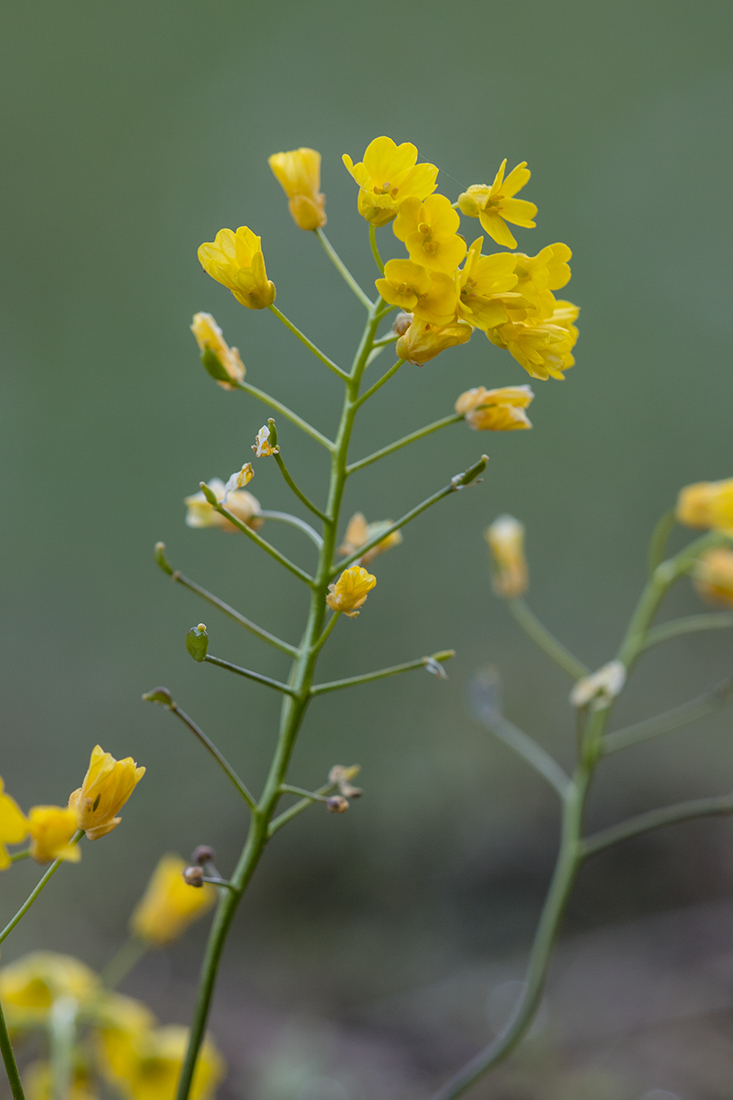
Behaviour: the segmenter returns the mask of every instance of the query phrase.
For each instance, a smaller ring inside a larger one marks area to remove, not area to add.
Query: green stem
[[[334,611],[325,628],[324,628],[320,637],[315,643],[314,648],[317,653],[320,650],[328,639],[338,620],[341,614],[341,611]]]
[[[369,237],[371,250],[376,264],[382,276],[384,276],[384,265],[376,241],[375,228],[371,221],[369,224]]]
[[[432,423],[412,433],[352,464],[346,468],[349,475],[361,469],[430,434],[442,428],[459,422],[465,418],[461,415],[453,414]]]
[[[534,768],[555,790],[563,799],[567,793],[571,779],[554,758],[531,737],[504,717],[501,713],[492,708],[481,708],[480,714],[477,715],[490,732]]]
[[[664,513],[656,525],[651,537],[648,556],[648,569],[650,578],[656,569],[665,559],[667,542],[676,522],[674,509]]]
[[[609,733],[604,737],[602,748],[604,754],[609,754],[643,742],[693,722],[730,704],[733,700],[733,676],[729,676],[719,684],[695,698],[681,705],[651,718]]]
[[[583,841],[581,851],[582,857],[586,858],[618,843],[656,829],[681,822],[707,816],[720,815],[729,815],[733,813],[733,794],[724,796],[700,798],[650,811],[639,815],[589,836]]]
[[[29,896],[15,915],[0,933],[0,944],[4,941],[31,907],[45,887],[65,860],[57,859],[51,864]],[[77,844],[84,834],[84,830],[78,830],[74,835],[70,843]]]
[[[298,795],[309,801],[327,801],[327,798],[317,792],[312,792],[299,787],[287,784],[282,784],[280,788],[281,793]]]
[[[25,859],[31,856],[31,852],[30,848],[13,853],[9,857],[11,862],[17,862]]]
[[[246,678],[274,689],[291,696],[295,694],[294,690],[288,685],[259,673],[254,671],[237,666],[223,659],[208,654],[204,656],[203,661],[233,672]]]
[[[248,536],[257,545],[292,573],[309,586],[313,585],[313,577],[292,562],[273,546],[230,512],[221,504],[211,505],[238,529]]]
[[[14,1054],[4,1014],[0,1003],[0,1049],[5,1067],[12,1095],[14,1100],[26,1100],[20,1076]]]
[[[314,231],[326,253],[347,284],[367,310],[371,311],[372,304],[369,298],[361,288],[338,255],[328,239],[322,229],[318,228]]]
[[[149,945],[141,939],[131,935],[119,949],[102,971],[100,975],[101,982],[106,989],[113,990],[117,987],[147,953],[149,949]]]
[[[416,669],[429,667],[430,662],[444,662],[455,656],[455,652],[451,650],[438,652],[430,657],[424,657],[419,659],[372,672],[340,680],[314,685],[311,690],[311,696],[321,695],[336,690],[374,681]]]
[[[257,808],[256,800],[247,787],[216,746],[198,726],[175,702],[168,704],[168,709],[180,719],[212,756],[227,776],[238,792],[254,812]]]
[[[232,385],[254,397],[277,411],[297,426],[306,434],[318,442],[328,450],[332,452],[334,447],[334,443],[302,418],[280,402],[256,387],[244,382],[231,382]]]
[[[276,832],[291,820],[313,805],[313,798],[309,796],[303,798],[271,821],[268,830],[268,839]],[[337,788],[337,784],[329,784],[312,793],[319,796],[326,796],[333,793]]]
[[[533,641],[562,669],[575,681],[590,674],[590,670],[578,659],[560,642],[554,637],[534,614],[522,599],[507,600],[510,609],[515,619]]]
[[[193,592],[210,604],[218,609],[252,633],[275,648],[292,656],[297,655],[297,648],[271,634],[247,618],[220,599],[179,572],[175,571],[171,573],[172,580]]]
[[[376,383],[359,398],[358,403],[359,406],[371,398],[389,379],[393,377],[406,360],[398,359],[395,363]]]
[[[322,521],[326,518],[323,512],[313,504],[305,494],[301,491],[288,471],[280,453],[275,455],[276,461],[284,479],[292,491],[300,501]]]
[[[297,528],[307,535],[307,536],[320,551],[322,546],[322,538],[307,522],[291,514],[278,511],[267,510],[263,510],[258,514],[264,519],[287,524]]]
[[[73,1063],[77,1029],[78,1001],[71,996],[63,995],[54,1000],[49,1015],[51,1075],[53,1100],[70,1100],[73,1075]]]
[[[328,357],[303,333],[272,303],[268,308],[313,354],[333,372],[344,381],[349,375]]]
[[[733,613],[723,612],[696,615],[686,617],[660,624],[649,630],[644,648],[646,650],[672,639],[689,633],[715,629],[728,629],[733,627]]]

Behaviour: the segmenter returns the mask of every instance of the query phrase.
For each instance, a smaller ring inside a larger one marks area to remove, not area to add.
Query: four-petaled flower
[[[375,281],[377,290],[385,301],[413,313],[417,318],[440,326],[447,325],[455,319],[458,295],[454,280],[445,273],[431,271],[411,260],[393,259],[387,262],[384,269],[384,277]]]
[[[463,415],[470,427],[476,430],[506,431],[520,429],[528,429],[532,427],[525,410],[535,396],[529,384],[488,390],[483,386],[472,389],[461,394],[455,404],[456,413]]]
[[[92,752],[88,769],[81,787],[71,794],[68,806],[76,812],[78,828],[83,829],[90,840],[98,839],[115,829],[122,821],[116,815],[125,804],[145,773],[145,767],[138,767],[131,757],[118,760],[97,745]]]
[[[474,184],[458,197],[458,207],[467,216],[478,218],[485,231],[500,245],[513,249],[518,245],[506,222],[527,228],[536,227],[533,219],[538,209],[533,203],[513,197],[528,183],[531,174],[523,161],[505,179],[504,174],[507,162],[505,158],[492,184]]]
[[[336,582],[329,585],[329,594],[326,598],[327,604],[335,611],[342,612],[351,618],[358,616],[359,610],[365,602],[368,594],[377,583],[376,578],[362,567],[354,565],[343,571]]]
[[[515,272],[516,259],[511,253],[497,253],[486,256],[481,255],[483,238],[479,237],[471,245],[463,267],[457,276],[458,293],[458,316],[471,325],[486,331],[508,320],[507,308],[512,305],[518,308],[528,305],[527,301],[514,290],[517,283],[517,276]]]
[[[229,289],[240,303],[251,309],[262,309],[272,304],[275,298],[275,286],[267,277],[260,238],[244,225],[235,232],[227,228],[220,230],[213,242],[203,243],[198,250],[198,257],[205,271],[213,278]]]
[[[296,150],[274,154],[268,158],[268,164],[289,199],[289,210],[296,224],[303,230],[315,230],[326,224],[325,205],[325,195],[320,192],[320,174],[321,154],[312,149],[303,147]]]
[[[411,143],[404,143],[399,146],[389,137],[382,136],[373,140],[366,149],[363,161],[354,164],[348,154],[343,154],[342,161],[359,186],[358,209],[360,214],[376,227],[387,225],[398,213],[399,204],[407,198],[424,199],[435,190],[438,168],[430,163],[417,164],[418,149]]]
[[[396,237],[405,243],[411,260],[431,270],[453,274],[465,256],[467,247],[464,239],[457,235],[461,219],[446,196],[434,194],[429,196],[422,202],[414,197],[407,198],[399,205],[399,212],[393,224],[393,231]]]

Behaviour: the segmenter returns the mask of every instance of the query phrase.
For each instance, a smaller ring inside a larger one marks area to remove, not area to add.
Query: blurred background
[[[482,529],[503,510],[527,523],[534,610],[593,669],[611,658],[643,581],[648,534],[683,483],[731,476],[729,280],[733,14],[729,4],[678,0],[530,3],[299,3],[34,1],[5,10],[0,79],[3,90],[2,452],[3,730],[1,774],[21,805],[61,801],[79,784],[94,743],[148,767],[117,831],[63,871],[3,949],[5,963],[40,945],[103,967],[123,938],[129,913],[160,854],[212,843],[226,872],[239,852],[246,817],[226,781],[170,714],[140,702],[141,692],[164,683],[257,790],[272,749],[278,699],[263,689],[189,660],[184,631],[204,618],[214,654],[283,677],[285,661],[173,584],[153,564],[153,542],[164,539],[172,564],[268,628],[295,642],[305,617],[302,587],[242,538],[184,527],[183,497],[240,466],[267,412],[244,395],[225,393],[203,372],[188,325],[195,310],[211,311],[240,350],[251,380],[330,432],[337,418],[340,386],[269,313],[245,311],[199,268],[195,249],[224,226],[250,225],[261,236],[280,307],[338,361],[349,358],[362,312],[311,236],[296,229],[265,159],[304,144],[321,150],[330,239],[365,287],[375,274],[342,152],[357,160],[376,134],[415,143],[452,199],[469,183],[491,180],[501,160],[528,161],[534,176],[524,195],[539,205],[538,229],[516,231],[522,251],[565,240],[575,252],[568,297],[582,306],[577,364],[564,382],[534,383],[533,432],[478,436],[459,424],[353,477],[345,511],[395,519],[486,450],[491,459],[482,486],[445,501],[406,529],[404,544],[375,563],[379,584],[359,620],[342,622],[320,670],[329,679],[455,646],[446,684],[420,672],[324,699],[310,709],[290,779],[317,787],[334,763],[361,762],[365,795],[344,818],[313,808],[272,843],[239,915],[227,952],[212,1029],[230,1064],[223,1100],[411,1100],[423,1096],[499,1028],[515,993],[558,841],[554,797],[471,717],[466,696],[471,675],[490,664],[502,673],[505,711],[567,764],[575,738],[565,678],[522,636],[490,589]],[[719,820],[678,827],[601,856],[582,873],[566,924],[545,1012],[521,1052],[475,1096],[522,1100],[725,1100],[733,1064],[733,824]],[[589,818],[595,828],[664,802],[729,790],[733,784],[729,715],[614,757],[600,775]],[[478,337],[420,369],[406,367],[367,409],[353,444],[356,457],[449,412],[463,389],[528,381],[511,358]],[[617,726],[682,702],[731,670],[731,638],[719,632],[677,641],[645,658],[617,714]],[[163,1022],[187,1022],[206,923],[129,975],[123,990],[147,999]],[[306,489],[321,500],[326,470],[322,451],[281,420],[280,443]],[[1,879],[3,921],[36,883],[38,867],[21,863]],[[275,466],[260,462],[252,489],[265,508],[293,507]],[[269,528],[269,537],[307,566],[311,547],[297,532]],[[683,583],[664,615],[695,611],[699,602]]]

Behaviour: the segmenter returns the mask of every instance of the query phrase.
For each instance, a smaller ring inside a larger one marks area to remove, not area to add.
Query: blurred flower
[[[352,517],[348,524],[343,543],[339,548],[339,553],[345,556],[352,554],[383,531],[387,531],[392,525],[391,519],[367,523],[363,513],[357,512]],[[369,550],[360,558],[357,564],[366,566],[376,557],[395,546],[400,544],[403,540],[401,532],[397,530],[392,532]]]
[[[485,256],[481,254],[483,237],[479,237],[471,245],[464,265],[457,277],[459,295],[458,304],[458,315],[466,322],[485,331],[508,321],[507,306],[513,303],[517,308],[528,305],[527,301],[514,291],[517,281],[515,257],[509,253],[498,253]]]
[[[275,285],[267,278],[260,237],[256,236],[248,227],[244,226],[237,229],[236,233],[226,228],[219,231],[214,242],[203,243],[198,250],[198,257],[205,271],[213,278],[229,289],[240,303],[251,309],[261,309],[271,305],[275,298]]]
[[[353,786],[350,781],[360,772],[360,765],[345,766],[341,765],[334,765],[329,772],[329,782],[337,786],[340,794],[346,798],[350,798],[354,799],[360,797],[363,793],[363,789]]]
[[[131,757],[117,760],[98,745],[92,751],[89,766],[81,788],[73,792],[69,800],[69,808],[76,810],[78,827],[85,830],[88,839],[95,840],[109,833],[121,823],[121,819],[115,816],[124,805],[145,773],[145,767],[138,767]]]
[[[50,1062],[39,1062],[31,1063],[24,1071],[23,1075],[26,1100],[55,1100],[51,1067]],[[95,1094],[87,1067],[77,1060],[74,1066],[70,1089],[67,1095],[67,1100],[95,1100]]]
[[[226,486],[219,478],[213,478],[207,483],[208,487],[215,495],[218,502],[223,502],[226,494],[225,507],[243,523],[255,530],[262,526],[264,521],[259,517],[260,505],[257,499],[245,490],[227,491]],[[228,519],[220,514],[206,499],[202,490],[184,499],[187,508],[186,525],[195,528],[213,527],[233,533],[238,530]]]
[[[504,179],[506,164],[505,158],[491,186],[485,185],[471,185],[466,192],[459,196],[458,207],[464,215],[477,218],[486,232],[500,245],[513,249],[517,248],[517,243],[505,222],[528,228],[536,226],[533,220],[538,208],[532,203],[514,197],[529,181],[531,173],[526,167],[526,161],[520,164]]]
[[[233,382],[242,382],[245,376],[246,371],[236,347],[230,348],[224,339],[222,331],[211,314],[200,312],[194,315],[191,329],[197,341],[201,353],[211,352],[216,358]],[[223,380],[217,379],[218,385],[227,390],[233,390],[234,386]]]
[[[460,395],[455,405],[455,411],[464,416],[467,423],[475,430],[505,431],[519,429],[527,429],[532,427],[525,410],[535,396],[529,385],[521,385],[488,390],[482,386],[467,391]]]
[[[492,579],[495,593],[503,598],[516,599],[525,593],[528,587],[528,570],[524,552],[524,526],[516,519],[509,515],[501,515],[486,529],[485,537],[493,556],[496,570]]]
[[[733,551],[726,548],[712,549],[701,555],[695,565],[693,576],[694,585],[699,595],[708,602],[733,608]]]
[[[67,955],[39,951],[27,955],[0,970],[0,997],[11,1027],[35,1026],[45,1021],[54,1001],[60,997],[71,997],[83,1006],[94,1002],[99,995],[100,987],[98,978],[87,966],[75,958]]]
[[[571,690],[569,698],[572,705],[576,707],[584,707],[593,701],[595,709],[608,707],[615,697],[619,695],[626,681],[626,668],[620,660],[613,660],[594,673],[579,679]]]
[[[534,258],[521,253],[515,253],[515,272],[518,278],[516,291],[525,297],[540,313],[542,317],[550,317],[554,311],[556,303],[552,292],[565,286],[571,278],[571,272],[568,261],[573,257],[570,248],[561,242],[543,248]]]
[[[352,618],[358,616],[359,610],[364,604],[368,594],[377,583],[376,578],[360,566],[351,566],[342,572],[337,581],[329,585],[329,594],[326,598],[327,604],[335,611],[342,612]]]
[[[467,324],[456,322],[443,326],[437,326],[421,320],[414,320],[396,342],[396,353],[398,357],[416,365],[422,365],[448,348],[468,342],[472,334],[472,328]],[[410,316],[408,313],[399,316]]]
[[[107,1055],[109,1048],[109,1032],[104,1033],[102,1049],[107,1059],[107,1072],[111,1079],[129,1100],[175,1100],[178,1081],[185,1056],[189,1033],[188,1028],[180,1025],[169,1025],[154,1030],[142,1028],[135,1033],[131,1033],[113,1050],[114,1068]],[[225,1063],[211,1039],[207,1037],[200,1050],[189,1095],[191,1100],[207,1100],[225,1073]]]
[[[31,808],[28,819],[31,839],[31,857],[42,864],[58,859],[77,862],[81,859],[81,852],[78,846],[69,843],[77,829],[77,814],[73,808],[50,805],[40,805]]]
[[[359,185],[358,209],[360,214],[376,227],[385,226],[396,216],[400,203],[407,198],[413,197],[422,200],[435,191],[438,168],[430,163],[417,164],[418,149],[410,143],[404,143],[399,146],[390,138],[382,136],[373,140],[365,150],[363,162],[354,163],[346,153],[341,158],[348,171]]]
[[[105,1077],[117,1084],[128,1080],[136,1060],[136,1051],[143,1037],[154,1028],[157,1022],[155,1016],[143,1003],[132,998],[111,992],[103,998],[97,1013],[97,1038],[102,1067]]]
[[[255,443],[251,448],[255,453],[256,457],[266,457],[278,454],[280,450],[279,446],[272,446],[269,442],[271,432],[269,426],[265,425],[257,432]]]
[[[488,339],[497,346],[507,349],[517,362],[534,378],[545,380],[550,377],[562,380],[564,376],[563,372],[573,366],[575,361],[571,351],[578,337],[578,329],[573,323],[577,318],[580,309],[569,302],[557,301],[552,315],[544,321],[509,322],[487,332]]]
[[[177,855],[169,854],[161,858],[154,871],[143,896],[132,914],[130,928],[134,935],[155,946],[161,947],[177,939],[189,925],[214,905],[217,895],[216,889],[207,883],[200,889],[192,889],[182,877],[188,863]]]
[[[447,197],[433,193],[422,202],[416,197],[407,198],[400,205],[398,214],[393,224],[393,230],[396,237],[405,243],[411,260],[429,269],[452,274],[457,268],[466,254],[466,241],[457,234],[460,224],[460,218]]]
[[[676,511],[676,518],[682,524],[695,528],[710,528],[733,534],[733,478],[723,480],[697,483],[684,487],[679,493]]]
[[[296,150],[274,154],[268,158],[268,164],[289,199],[289,210],[296,224],[303,230],[314,230],[326,224],[325,205],[325,195],[320,192],[320,173],[321,155],[317,151],[307,148],[300,148]]]
[[[393,259],[385,264],[384,277],[375,281],[376,288],[385,301],[413,313],[416,318],[427,321],[439,326],[446,325],[455,319],[457,300],[457,291],[453,278],[442,272],[432,272],[411,260]]]
[[[13,798],[4,792],[4,781],[0,776],[0,871],[6,868],[12,863],[5,847],[6,844],[16,844],[22,842],[28,833],[29,826],[26,818]]]

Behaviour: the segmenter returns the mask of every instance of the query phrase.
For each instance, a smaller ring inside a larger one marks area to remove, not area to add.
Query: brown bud
[[[326,807],[330,813],[345,813],[349,808],[349,802],[342,795],[335,795],[328,798],[326,802]]]
[[[400,312],[395,319],[392,327],[394,332],[399,336],[405,335],[413,320],[413,314],[406,312]]]
[[[199,888],[203,887],[204,883],[204,872],[202,867],[198,866],[188,866],[183,872],[184,879],[188,885]]]
[[[207,845],[199,845],[192,854],[192,862],[195,864],[202,865],[215,860],[215,852],[213,848]]]

